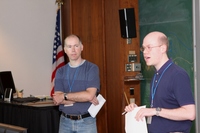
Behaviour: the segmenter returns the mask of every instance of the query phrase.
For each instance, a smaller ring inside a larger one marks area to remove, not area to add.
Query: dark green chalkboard
[[[178,65],[184,68],[188,73],[191,80],[191,84],[194,91],[194,72],[193,67],[194,69],[193,54],[193,44],[192,13],[192,0],[139,0],[139,14],[140,36],[140,45],[142,45],[142,42],[145,35],[152,31],[160,31],[166,34],[168,37],[170,44],[168,55]],[[150,82],[152,77],[154,73],[154,69],[151,67],[147,67],[143,58],[142,52],[141,54],[142,73],[145,79],[145,80],[141,82],[141,95],[142,99],[141,103],[149,106],[149,96]]]

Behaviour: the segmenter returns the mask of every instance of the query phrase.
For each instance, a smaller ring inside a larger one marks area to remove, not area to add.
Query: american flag
[[[64,54],[63,49],[61,44],[60,33],[60,9],[58,9],[56,19],[55,35],[54,37],[53,52],[53,56],[52,69],[51,84],[52,88],[51,89],[51,96],[53,95],[54,91],[54,82],[56,71],[58,68],[64,65],[65,65],[64,58]]]

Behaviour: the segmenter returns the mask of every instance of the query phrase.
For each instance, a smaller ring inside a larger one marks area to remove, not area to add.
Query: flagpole
[[[54,82],[57,69],[65,65],[64,57],[64,53],[61,40],[61,29],[60,24],[61,26],[61,19],[60,21],[61,15],[60,16],[61,12],[60,9],[62,4],[62,0],[56,0],[56,5],[58,2],[58,7],[57,11],[56,20],[55,32],[53,48],[53,54],[52,67],[51,84],[51,90],[50,95],[53,96],[54,92]]]
[[[63,6],[63,0],[56,0],[55,4],[58,4],[59,9],[61,6],[62,4]]]
[[[58,9],[56,10],[59,10],[60,8],[60,26],[61,24],[60,31],[60,37],[62,41],[62,27],[61,29],[62,25],[62,16],[61,12],[62,14],[61,10],[61,5],[63,5],[63,0],[56,0],[55,3],[56,4],[58,4]]]

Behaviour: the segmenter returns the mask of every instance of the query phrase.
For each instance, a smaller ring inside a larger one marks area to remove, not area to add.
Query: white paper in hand
[[[130,112],[126,113],[125,118],[125,129],[126,133],[148,133],[147,130],[146,120],[144,116],[143,121],[142,120],[138,121],[135,119],[135,117],[136,113],[140,110],[138,109],[145,108],[147,107],[145,106],[142,106],[134,108],[134,110]]]
[[[99,102],[99,104],[95,106],[96,105],[92,104],[91,105],[88,110],[88,111],[93,118],[96,117],[97,114],[104,104],[106,100],[105,100],[101,94],[100,93],[97,97],[97,99]]]

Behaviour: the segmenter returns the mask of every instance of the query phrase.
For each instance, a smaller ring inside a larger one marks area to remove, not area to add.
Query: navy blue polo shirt
[[[190,80],[188,75],[184,69],[180,67],[173,63],[171,59],[169,59],[155,74],[151,82],[150,101],[152,101],[152,94],[156,93],[155,94],[153,98],[153,108],[159,107],[169,109],[173,109],[178,108],[182,106],[195,103],[190,83]],[[178,131],[180,132],[189,133],[192,125],[192,122],[188,120],[182,121],[175,121],[167,119],[157,116],[153,116],[152,119],[152,123],[147,125],[149,126],[148,127],[149,133],[165,133]]]

